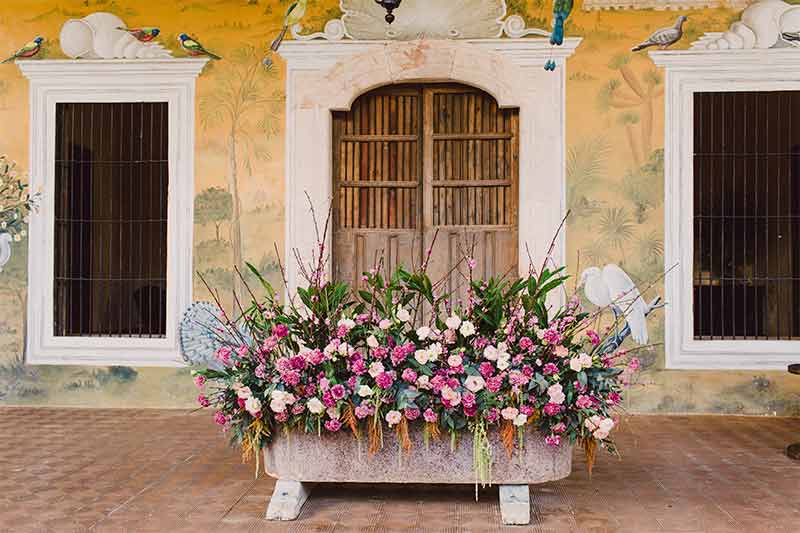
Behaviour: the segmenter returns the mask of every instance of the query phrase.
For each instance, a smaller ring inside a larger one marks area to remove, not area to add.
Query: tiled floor
[[[243,465],[206,415],[171,411],[4,408],[0,410],[0,531],[393,531],[499,531],[498,489],[487,489],[476,504],[472,487],[316,487],[298,522],[277,524],[262,519],[274,481],[267,478],[254,479],[252,465]],[[618,435],[622,460],[600,455],[592,480],[587,477],[581,452],[577,453],[573,474],[568,479],[532,488],[533,522],[529,528],[515,527],[506,531],[676,532],[771,531],[800,532],[800,463],[789,460],[783,453],[786,443],[800,440],[800,419],[728,417],[635,417],[628,418]]]

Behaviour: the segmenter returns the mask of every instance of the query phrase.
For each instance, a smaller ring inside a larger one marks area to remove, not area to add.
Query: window
[[[796,362],[800,346],[800,241],[800,62],[798,56],[781,49],[728,50],[652,51],[653,62],[666,68],[665,117],[665,282],[665,351],[667,368],[785,370],[787,364]]]
[[[800,93],[796,91],[757,92],[694,93],[694,338],[698,340],[797,340],[800,335],[800,222]]]
[[[27,361],[36,364],[113,364],[155,366],[178,366],[181,362],[177,330],[181,314],[191,302],[192,258],[194,123],[194,80],[206,60],[77,61],[29,61],[19,65],[31,81],[31,187],[43,191],[40,213],[32,218],[30,230]]]
[[[518,194],[518,110],[501,109],[490,95],[464,85],[398,85],[375,90],[357,99],[350,111],[334,113],[333,147],[334,203],[334,276],[358,284],[361,273],[372,267],[378,257],[382,257],[388,270],[400,265],[419,264],[423,253],[437,236],[429,271],[432,278],[438,280],[450,273],[448,290],[458,293],[465,292],[466,266],[458,261],[474,243],[477,264],[476,275],[487,277],[516,273],[518,238],[517,216]]]

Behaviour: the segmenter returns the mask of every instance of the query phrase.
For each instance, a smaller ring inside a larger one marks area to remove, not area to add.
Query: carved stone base
[[[528,485],[501,485],[499,488],[499,495],[501,516],[503,524],[508,525],[528,525],[530,522],[530,491]]]
[[[310,494],[310,487],[306,484],[295,481],[280,479],[277,482],[268,506],[266,514],[266,520],[277,520],[284,521],[295,520],[299,515],[303,506]]]

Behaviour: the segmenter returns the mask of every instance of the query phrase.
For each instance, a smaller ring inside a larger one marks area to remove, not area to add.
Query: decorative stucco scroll
[[[735,22],[724,32],[707,33],[691,44],[691,49],[719,50],[732,49],[764,49],[776,47],[785,47],[796,42],[791,36],[800,37],[800,6],[795,6],[780,0],[760,0],[746,8],[742,13],[739,21]]]
[[[361,40],[413,40],[422,37],[433,39],[465,39],[498,38],[504,35],[510,38],[522,38],[530,35],[549,36],[551,32],[540,29],[527,28],[524,19],[517,15],[507,16],[506,0],[404,0],[400,8],[395,11],[397,18],[391,26],[384,21],[385,10],[373,0],[340,0],[340,7],[344,16],[327,22],[324,31],[304,35],[299,24],[291,29],[294,38],[300,40],[324,39],[336,41],[346,38]]]

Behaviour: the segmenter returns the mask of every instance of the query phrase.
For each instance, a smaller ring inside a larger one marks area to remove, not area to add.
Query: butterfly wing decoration
[[[190,365],[206,367],[216,370],[220,370],[224,367],[215,357],[217,350],[224,346],[236,346],[242,344],[242,340],[249,344],[253,341],[250,334],[242,325],[237,325],[239,337],[227,329],[221,311],[218,306],[209,302],[195,302],[186,310],[181,321],[179,334],[182,355],[185,362]]]

